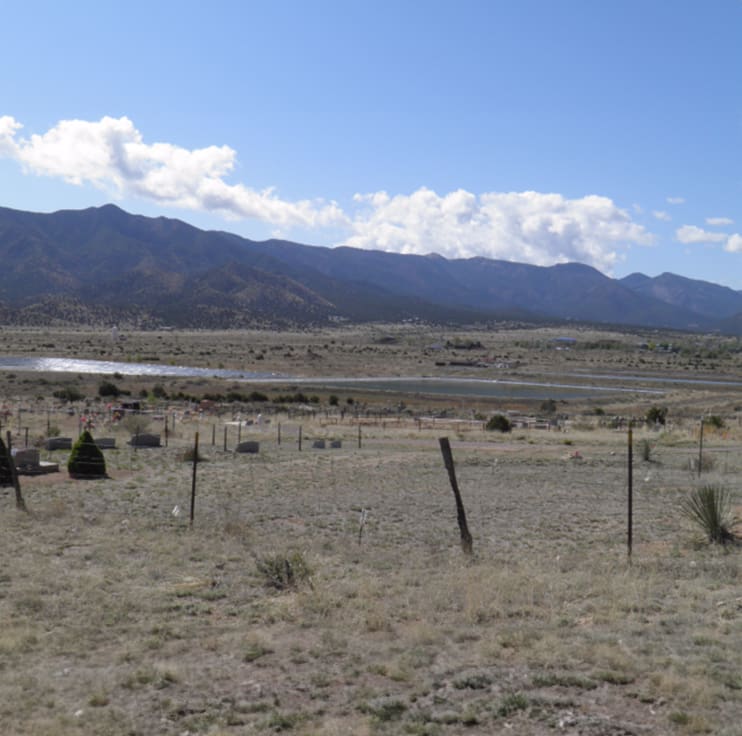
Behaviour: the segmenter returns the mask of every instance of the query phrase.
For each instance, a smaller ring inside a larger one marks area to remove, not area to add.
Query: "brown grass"
[[[691,429],[652,435],[654,463],[637,466],[635,479],[635,541],[633,565],[626,563],[626,434],[599,427],[559,433],[523,429],[506,438],[472,429],[450,434],[476,555],[471,563],[461,558],[454,503],[438,447],[442,426],[418,430],[414,422],[365,425],[363,449],[356,448],[356,423],[302,418],[304,437],[340,437],[343,449],[298,451],[294,438],[298,422],[282,414],[261,430],[245,427],[242,439],[260,439],[259,456],[221,452],[222,418],[177,426],[168,448],[133,451],[123,431],[112,427],[119,449],[105,453],[111,479],[81,483],[64,475],[21,479],[30,515],[16,512],[11,489],[0,489],[0,723],[7,734],[326,734],[553,734],[737,733],[742,703],[739,555],[697,544],[695,532],[676,510],[679,501],[696,480],[686,467],[696,448]],[[727,434],[710,435],[704,449],[718,459],[707,479],[732,487],[742,469],[735,426]],[[268,557],[302,559],[311,574],[282,589],[270,586],[255,561]],[[198,468],[195,526],[188,528],[191,467],[180,460],[200,426],[205,463]],[[58,416],[63,435],[71,432],[76,418]],[[361,545],[357,527],[362,507],[368,514]],[[284,442],[276,445],[276,422],[281,419]],[[215,447],[210,442],[210,422],[218,422]],[[41,433],[46,416],[32,417]]]

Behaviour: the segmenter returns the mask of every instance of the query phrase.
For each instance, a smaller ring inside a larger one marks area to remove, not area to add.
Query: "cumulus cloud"
[[[0,155],[17,160],[28,173],[60,178],[77,185],[88,183],[119,196],[133,196],[153,200],[163,205],[195,210],[215,211],[229,217],[258,219],[284,226],[314,227],[335,225],[345,220],[342,211],[335,203],[306,200],[293,202],[280,199],[272,189],[257,191],[240,184],[228,184],[224,178],[234,170],[237,152],[227,146],[213,146],[191,150],[167,143],[145,143],[141,134],[127,117],[115,118],[105,117],[98,121],[64,120],[45,133],[24,138],[19,136],[21,125],[10,116],[0,117]]]
[[[129,118],[105,117],[97,121],[63,120],[41,135],[21,136],[22,125],[10,116],[0,117],[0,156],[17,160],[27,173],[58,178],[76,185],[89,184],[120,197],[136,197],[151,200],[164,206],[214,212],[230,218],[250,218],[267,222],[284,235],[293,228],[331,228],[334,236],[341,233],[347,245],[406,253],[427,254],[433,252],[452,258],[483,256],[543,265],[576,260],[609,272],[627,246],[652,244],[653,236],[608,198],[594,195],[574,199],[534,191],[472,193],[461,189],[440,195],[424,187],[409,194],[390,195],[384,191],[356,196],[347,213],[337,203],[320,200],[286,201],[272,189],[257,190],[240,183],[229,183],[227,179],[234,172],[237,154],[227,145],[190,149],[164,142],[148,143]]]
[[[461,258],[479,256],[547,265],[557,262],[577,261],[590,264],[602,270],[609,270],[619,259],[618,249],[630,244],[651,244],[652,236],[640,225],[633,222],[627,212],[619,208],[608,198],[592,195],[577,199],[566,199],[562,195],[528,192],[473,194],[462,189],[442,196],[425,187],[411,194],[391,196],[385,192],[355,196],[361,206],[352,223],[354,233],[346,242],[351,246],[407,253],[426,254],[435,252],[446,257]]]
[[[723,226],[728,226],[734,224],[734,222],[732,219],[725,217],[709,217],[705,219],[706,225],[722,227]]]
[[[684,225],[676,230],[676,239],[680,242],[686,244],[711,243],[719,243],[727,240],[728,235],[724,233],[707,231],[693,225]]]
[[[725,251],[733,253],[742,252],[742,235],[735,233],[730,235],[725,245]]]
[[[681,197],[667,197],[666,200],[669,204],[674,205],[679,205],[685,203],[685,198]]]
[[[669,221],[673,218],[665,211],[658,210],[654,210],[652,213],[655,219],[662,221]]]

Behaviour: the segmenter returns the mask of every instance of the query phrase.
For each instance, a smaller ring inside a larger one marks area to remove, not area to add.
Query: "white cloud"
[[[697,244],[724,243],[724,250],[731,253],[742,252],[742,235],[735,233],[730,235],[726,233],[714,231],[707,231],[692,225],[685,225],[676,230],[676,239],[680,242],[686,244]],[[706,222],[710,224],[722,224],[718,221],[723,221],[723,224],[732,224],[728,218],[707,218]]]
[[[726,217],[709,217],[705,219],[706,224],[712,226],[726,226],[733,225],[734,221],[731,219]]]
[[[665,211],[657,210],[653,210],[652,214],[657,220],[664,221],[671,221],[671,216]]]
[[[607,271],[619,260],[618,249],[629,244],[651,244],[652,236],[607,198],[593,195],[571,200],[560,195],[531,192],[472,194],[461,189],[442,196],[424,187],[409,195],[390,196],[385,192],[356,196],[356,201],[366,205],[366,210],[358,213],[353,221],[354,234],[347,240],[347,245],[406,253],[426,254],[435,252],[446,257],[459,258],[478,256],[547,265],[557,262],[579,261]]]
[[[684,225],[676,230],[676,239],[680,242],[685,244],[700,243],[719,243],[727,240],[727,234],[723,233],[706,231],[694,225]]]
[[[424,187],[410,194],[390,195],[384,192],[355,196],[353,206],[345,213],[337,203],[320,200],[286,201],[271,189],[255,190],[242,183],[231,184],[225,179],[235,171],[236,151],[227,145],[188,149],[169,143],[147,143],[130,119],[105,117],[98,121],[63,120],[42,135],[21,136],[21,125],[10,116],[0,117],[0,156],[17,160],[27,173],[58,178],[76,185],[90,184],[119,197],[136,197],[151,200],[165,206],[214,212],[229,218],[251,218],[267,222],[284,235],[294,228],[331,228],[334,234],[347,232],[347,245],[406,253],[439,253],[450,258],[481,256],[545,265],[576,260],[608,272],[628,246],[652,244],[653,236],[608,198],[595,195],[575,199],[532,191],[472,193],[460,190],[441,195]]]
[[[685,199],[682,197],[667,197],[666,200],[669,204],[674,205],[679,205],[685,203]]]
[[[9,116],[0,117],[0,155],[17,160],[28,173],[60,178],[77,185],[88,183],[118,196],[133,196],[153,200],[163,205],[195,210],[215,211],[232,218],[253,218],[284,226],[327,226],[343,222],[344,216],[337,204],[307,200],[292,202],[281,199],[270,189],[257,191],[240,184],[229,184],[223,179],[234,170],[236,152],[228,146],[214,146],[191,150],[167,143],[147,144],[129,119],[105,117],[98,121],[64,120],[43,134],[20,139],[18,133],[22,126]]]
[[[728,252],[735,253],[742,252],[742,235],[735,233],[730,235],[725,245],[724,249]]]

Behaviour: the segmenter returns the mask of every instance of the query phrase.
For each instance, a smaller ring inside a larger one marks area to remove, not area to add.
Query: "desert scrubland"
[[[609,393],[561,402],[380,394],[351,387],[341,391],[299,386],[317,400],[292,404],[236,402],[199,408],[194,400],[205,394],[263,391],[270,400],[298,389],[289,379],[273,386],[225,380],[0,372],[0,402],[8,409],[2,425],[15,446],[42,442],[48,433],[76,438],[82,416],[94,416],[93,436],[115,437],[116,449],[104,451],[109,478],[83,481],[69,478],[64,466],[69,452],[40,450],[42,460],[60,462],[61,472],[20,478],[28,513],[16,510],[13,488],[0,488],[0,721],[6,734],[493,734],[738,734],[742,717],[742,591],[739,547],[711,545],[680,511],[682,500],[698,485],[724,486],[742,513],[741,390],[735,386],[672,384],[663,394]],[[714,337],[571,331],[577,343],[554,343],[564,329],[455,330],[379,326],[293,333],[135,333],[113,346],[108,331],[0,330],[2,355],[69,356],[264,371],[304,377],[418,375],[542,378],[559,373],[670,375],[733,381],[741,374],[736,342]],[[147,429],[162,434],[168,417],[168,447],[135,449],[128,445],[132,424],[114,423],[98,387],[106,380],[142,399]],[[615,417],[642,417],[653,406],[667,407],[667,425],[634,428],[634,519],[632,559],[627,556],[627,431]],[[473,541],[473,559],[461,552],[454,500],[437,440],[449,437]],[[516,426],[509,434],[483,430],[492,413],[509,411],[560,422],[550,429]],[[199,438],[194,524],[189,521],[195,432]],[[261,443],[258,454],[233,453],[237,438]],[[705,426],[701,476],[698,472],[700,416],[719,418]],[[69,404],[53,394],[72,386],[84,397]]]

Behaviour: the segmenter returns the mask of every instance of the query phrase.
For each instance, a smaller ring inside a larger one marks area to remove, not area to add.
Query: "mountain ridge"
[[[654,278],[639,273],[615,280],[585,264],[565,263],[547,267],[484,258],[448,259],[436,254],[410,255],[352,248],[305,245],[284,240],[253,241],[225,231],[204,231],[175,218],[136,216],[112,204],[80,210],[34,213],[0,207],[0,258],[4,266],[0,287],[3,315],[32,312],[35,320],[58,304],[92,315],[100,308],[108,319],[117,310],[130,316],[137,311],[144,323],[213,327],[377,321],[425,320],[439,322],[470,322],[503,319],[527,321],[572,321],[678,329],[723,329],[738,335],[742,325],[742,294],[726,287],[666,273]]]

